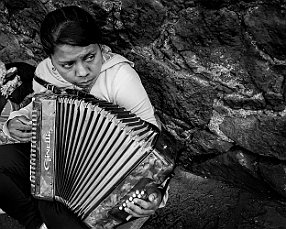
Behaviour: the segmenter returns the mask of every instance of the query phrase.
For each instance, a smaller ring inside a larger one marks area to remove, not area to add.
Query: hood
[[[128,63],[129,64],[133,67],[134,67],[134,63],[131,61],[130,61],[124,57],[118,54],[114,54],[111,56],[103,63],[101,71],[102,72],[118,64],[124,63]]]

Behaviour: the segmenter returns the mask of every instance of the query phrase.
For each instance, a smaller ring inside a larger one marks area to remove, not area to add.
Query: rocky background
[[[285,208],[286,188],[286,78],[286,0],[280,0],[121,0],[73,0],[0,0],[0,59],[6,63],[20,61],[35,65],[45,57],[40,44],[38,34],[40,23],[47,12],[56,8],[73,3],[87,9],[100,21],[106,42],[115,51],[135,62],[135,66],[151,99],[163,129],[163,138],[168,147],[165,153],[173,157],[180,151],[177,175],[171,184],[171,197],[167,207],[147,223],[147,228],[216,228],[286,228],[286,212]],[[262,214],[270,219],[262,224],[254,224]],[[207,192],[212,193],[212,198],[207,199],[197,194]],[[227,206],[237,206],[230,211]],[[216,209],[209,209],[212,202]],[[211,218],[212,223],[208,224],[207,218]],[[195,214],[197,218],[187,217]],[[236,200],[235,205],[229,203]],[[229,198],[223,198],[229,193]]]

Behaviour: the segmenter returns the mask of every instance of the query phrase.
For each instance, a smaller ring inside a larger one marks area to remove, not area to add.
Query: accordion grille
[[[61,95],[50,98],[44,96],[34,99],[33,126],[34,130],[33,136],[31,156],[31,181],[35,196],[40,198],[45,197],[45,193],[37,193],[35,186],[43,180],[51,186],[52,194],[46,198],[53,198],[67,205],[73,211],[83,218],[91,212],[113,189],[152,148],[158,132],[149,124],[127,111],[113,104],[95,99],[83,99],[76,97],[65,96]],[[43,137],[47,131],[45,125],[38,123],[48,119],[52,119],[52,117],[44,117],[45,114],[49,116],[51,112],[44,112],[45,106],[52,104],[50,100],[54,101],[54,119],[48,121],[53,123],[54,127],[54,131],[49,128],[48,133],[54,132],[54,141],[52,161],[52,169],[47,176],[52,176],[47,179],[43,176],[37,179],[37,175],[43,166],[35,165],[42,163],[45,157],[43,153],[47,154],[47,150],[43,150],[44,146],[39,146],[39,141],[43,141]],[[40,126],[41,132],[37,130]]]

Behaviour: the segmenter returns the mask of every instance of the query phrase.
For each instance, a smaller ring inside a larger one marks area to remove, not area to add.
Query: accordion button
[[[123,207],[121,206],[119,206],[119,210],[123,210]]]
[[[132,196],[134,199],[136,196],[136,194],[134,192]]]
[[[127,206],[126,203],[121,204],[124,206],[122,207],[126,207]]]
[[[133,199],[133,197],[129,197],[129,201],[132,201]]]
[[[140,194],[143,195],[145,194],[144,190],[142,190]]]
[[[142,197],[141,194],[138,194],[137,197],[140,198]]]
[[[137,196],[140,192],[138,191],[140,190],[137,190],[135,192]]]

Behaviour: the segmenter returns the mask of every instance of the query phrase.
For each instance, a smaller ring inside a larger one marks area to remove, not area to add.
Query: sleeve
[[[138,74],[129,64],[122,64],[117,72],[111,88],[113,97],[113,102],[129,110],[137,115],[144,120],[156,126],[158,126],[154,113],[154,110],[146,91],[142,84]]]
[[[31,119],[32,105],[32,103],[29,103],[28,105],[24,107],[19,110],[11,112],[7,120],[4,124],[3,126],[3,130],[4,134],[10,138],[12,138],[8,129],[7,122],[8,124],[8,121],[18,116],[24,116],[30,119]],[[46,91],[47,89],[39,84],[40,83],[35,82],[35,80],[33,80],[33,89],[34,93],[38,93]]]
[[[142,84],[139,76],[135,70],[129,65],[126,64],[121,66],[115,79],[113,87],[115,103],[126,108],[127,109],[136,114],[144,120],[158,126],[155,116],[153,107],[147,94]],[[169,192],[168,194],[169,186],[165,193],[159,206],[159,208],[163,208],[165,206],[169,196]]]
[[[3,130],[4,134],[10,138],[12,138],[8,129],[7,124],[8,121],[18,116],[24,116],[30,119],[31,119],[32,105],[32,103],[29,103],[28,105],[20,109],[21,110],[11,112],[7,120],[4,124],[3,126]]]

